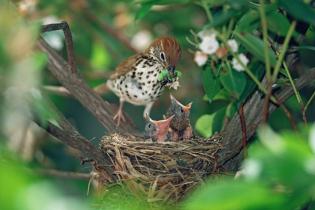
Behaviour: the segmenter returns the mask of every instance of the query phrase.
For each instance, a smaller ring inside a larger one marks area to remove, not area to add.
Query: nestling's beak
[[[172,115],[172,116],[166,119],[157,121],[153,120],[150,122],[153,122],[155,124],[157,131],[155,138],[156,138],[157,142],[159,142],[160,143],[165,141],[166,140],[169,129],[171,122],[172,118],[173,120],[174,115]]]
[[[182,107],[184,112],[186,113],[190,111],[191,110],[192,102],[191,102],[185,106]]]
[[[154,120],[152,121],[156,126],[159,132],[159,134],[163,134],[167,133],[172,119],[173,119],[174,115],[173,115],[168,118],[163,120],[155,121]]]
[[[190,111],[191,110],[192,102],[191,102],[185,106],[186,105],[181,104],[172,94],[170,94],[170,98],[172,103],[176,103],[177,104],[181,107],[182,107],[183,111],[186,113]]]

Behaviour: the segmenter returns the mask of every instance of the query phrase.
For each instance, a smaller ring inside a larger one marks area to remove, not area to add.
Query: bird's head
[[[167,133],[168,133],[171,121],[172,120],[174,116],[172,116],[166,119],[162,120],[152,120],[147,114],[145,117],[146,122],[145,131],[145,137],[147,138],[151,138],[156,141],[159,142],[163,142],[167,137]]]
[[[171,106],[170,108],[172,112],[175,116],[175,118],[180,119],[189,119],[190,111],[192,106],[192,102],[191,102],[186,105],[181,104],[174,96],[170,95],[171,102]]]
[[[181,49],[178,43],[175,38],[169,37],[162,37],[153,41],[150,45],[146,50],[147,52],[158,59],[163,67],[168,70],[171,75],[174,75],[175,73],[176,66],[180,57],[181,53]]]

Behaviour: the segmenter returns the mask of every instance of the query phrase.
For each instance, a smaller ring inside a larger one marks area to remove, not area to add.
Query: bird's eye
[[[161,52],[160,55],[161,60],[164,61],[165,61],[165,53],[163,52]]]
[[[148,128],[151,128],[151,124],[148,124]]]
[[[184,111],[182,107],[180,110],[181,110],[181,113],[185,112]]]

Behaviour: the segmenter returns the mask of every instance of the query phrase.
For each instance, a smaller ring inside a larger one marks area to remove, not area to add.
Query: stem
[[[283,65],[287,75],[291,84],[296,97],[299,104],[302,105],[303,105],[303,102],[301,96],[297,90],[297,89],[292,78],[288,68],[285,62],[284,61]]]
[[[271,73],[270,58],[268,55],[269,44],[268,43],[267,23],[265,11],[264,7],[264,0],[260,0],[260,4],[259,9],[261,19],[261,23],[263,31],[264,50],[264,54],[266,66],[266,77],[269,84],[271,85],[271,81],[270,83],[271,77]]]
[[[213,17],[211,11],[209,9],[207,2],[204,0],[202,2],[201,0],[201,4],[205,11],[208,19],[211,24],[213,21]]]
[[[314,91],[310,98],[307,102],[305,106],[304,110],[306,113],[307,108],[308,108],[312,101],[315,97],[315,91]]]
[[[278,74],[280,70],[281,65],[283,61],[283,59],[287,50],[289,43],[290,40],[294,31],[296,25],[296,21],[293,21],[289,29],[283,45],[276,64],[273,74],[272,81],[276,81]]]

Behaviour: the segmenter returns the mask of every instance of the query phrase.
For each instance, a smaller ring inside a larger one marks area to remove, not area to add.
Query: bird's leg
[[[152,107],[154,103],[155,102],[148,102],[150,103],[146,104],[143,114],[143,117],[146,118],[146,116],[150,116],[150,112]]]
[[[117,119],[117,128],[120,124],[121,119],[124,123],[125,121],[125,117],[124,117],[122,109],[123,109],[124,100],[122,99],[120,99],[120,102],[119,107],[117,112],[113,118],[113,120],[114,120],[116,121]]]

